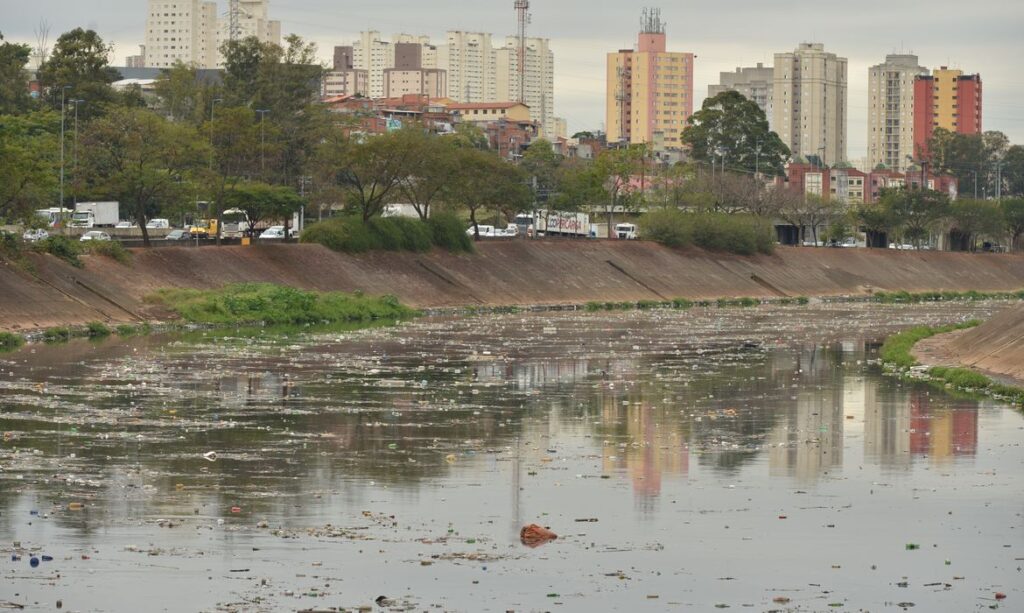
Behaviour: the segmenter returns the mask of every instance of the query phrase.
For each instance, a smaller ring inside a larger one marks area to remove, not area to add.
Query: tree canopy
[[[767,118],[757,104],[735,91],[726,91],[704,101],[702,108],[689,117],[687,126],[682,133],[682,142],[689,147],[691,158],[697,161],[709,163],[715,160],[724,160],[725,168],[753,173],[757,171],[769,175],[782,175],[785,163],[792,154],[776,133],[769,130]]]

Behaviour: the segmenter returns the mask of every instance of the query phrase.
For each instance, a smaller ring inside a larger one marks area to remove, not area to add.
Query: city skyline
[[[845,7],[807,13],[794,12],[784,28],[754,30],[737,26],[740,20],[756,23],[776,23],[788,4],[763,5],[749,0],[739,0],[728,15],[715,6],[660,5],[672,48],[695,52],[694,109],[699,108],[710,84],[718,83],[719,74],[761,62],[771,66],[775,53],[789,51],[802,42],[821,42],[830,51],[849,60],[848,159],[867,157],[868,71],[891,53],[915,53],[924,65],[964,69],[964,73],[980,73],[985,80],[985,130],[1003,130],[1013,142],[1024,142],[1024,116],[1017,114],[1024,91],[1024,82],[1015,76],[1012,58],[1024,56],[1024,44],[1014,29],[1024,18],[1024,5],[996,0],[980,0],[972,5],[972,14],[963,15],[961,4],[941,0],[922,12],[914,3],[863,1],[854,12]],[[586,129],[605,129],[605,58],[609,49],[633,47],[640,19],[640,6],[611,4],[598,7],[576,0],[553,2],[532,1],[529,36],[549,38],[558,62],[555,69],[556,115],[567,118],[570,133]],[[293,32],[317,44],[320,60],[330,63],[334,45],[352,44],[362,30],[429,35],[434,44],[442,43],[447,30],[491,31],[499,40],[514,33],[516,21],[511,0],[493,0],[469,6],[447,0],[436,0],[427,9],[406,0],[347,3],[346,7],[323,0],[302,0],[286,4],[270,1],[270,18],[281,21],[282,36]],[[81,1],[70,6],[57,0],[40,0],[36,3],[5,8],[5,22],[0,29],[8,41],[34,43],[34,30],[42,17],[50,24],[50,47],[60,34],[75,27],[93,28],[114,47],[111,64],[122,65],[144,39],[147,0]],[[226,11],[226,1],[220,1],[219,11]],[[840,16],[843,28],[833,27]],[[944,16],[956,13],[956,21]]]

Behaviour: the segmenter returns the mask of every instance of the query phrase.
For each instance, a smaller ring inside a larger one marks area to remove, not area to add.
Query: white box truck
[[[585,213],[538,210],[535,214],[534,228],[540,233],[546,235],[552,235],[586,237],[590,235],[590,222],[589,215]]]
[[[119,202],[81,202],[77,204],[71,220],[71,226],[79,228],[108,227],[114,227],[119,221]]]

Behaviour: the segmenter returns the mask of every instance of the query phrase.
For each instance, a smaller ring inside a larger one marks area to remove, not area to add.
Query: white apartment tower
[[[223,60],[219,52],[220,45],[228,39],[229,19],[226,12],[218,17],[218,2],[195,0],[149,0],[145,36],[145,65],[149,67],[166,68],[180,62],[199,68],[217,68]],[[239,26],[241,37],[256,36],[260,41],[280,44],[280,22],[269,19],[269,0],[239,0]]]
[[[556,118],[554,114],[554,56],[550,48],[549,40],[544,38],[527,38],[524,53],[524,62],[523,81],[525,85],[525,97],[523,101],[530,109],[531,119],[539,123],[543,137],[553,140],[556,136]],[[520,79],[518,38],[511,36],[506,39],[505,46],[495,51],[495,80],[496,84],[495,101],[520,101]]]
[[[168,68],[179,62],[201,68],[216,66],[216,45],[217,3],[198,0],[149,0],[145,36],[145,67]]]
[[[911,163],[908,158],[914,155],[914,84],[917,76],[929,74],[928,70],[920,65],[917,55],[903,54],[887,55],[884,63],[869,67],[868,145],[868,164],[872,169],[881,164],[892,170],[904,172]]]
[[[446,37],[446,45],[440,49],[439,67],[448,70],[448,88],[449,98],[460,103],[488,102],[497,101],[496,64],[496,57],[491,34],[476,32],[448,31]]]
[[[384,70],[394,66],[394,47],[390,42],[383,40],[379,31],[365,31],[360,33],[360,38],[353,44],[354,58],[354,68],[358,70],[366,70],[368,74],[368,95],[373,98],[384,98],[384,83],[383,78]]]
[[[794,156],[817,156],[826,166],[846,161],[847,77],[847,60],[825,51],[821,43],[801,43],[794,52],[774,54],[774,63],[772,128],[791,150]]]

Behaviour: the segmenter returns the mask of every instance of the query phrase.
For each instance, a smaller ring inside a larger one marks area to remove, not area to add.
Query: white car
[[[34,242],[47,239],[49,236],[48,232],[44,229],[30,229],[25,231],[23,235],[23,239],[27,241]]]
[[[476,227],[478,227],[479,231],[479,235],[481,238],[488,237],[493,237],[496,235],[494,226],[480,224]],[[472,226],[467,229],[466,234],[471,237],[476,237],[476,229]]]
[[[260,235],[258,239],[285,239],[285,231],[284,226],[273,226],[263,231]]]
[[[80,239],[81,242],[92,241],[110,241],[111,239],[110,235],[104,232],[100,231],[89,231],[82,235]]]
[[[170,228],[170,224],[168,219],[160,218],[155,218],[150,220],[146,225],[146,229],[165,229]]]
[[[134,227],[134,224],[129,221],[123,220],[114,225],[115,229],[130,229]]]

